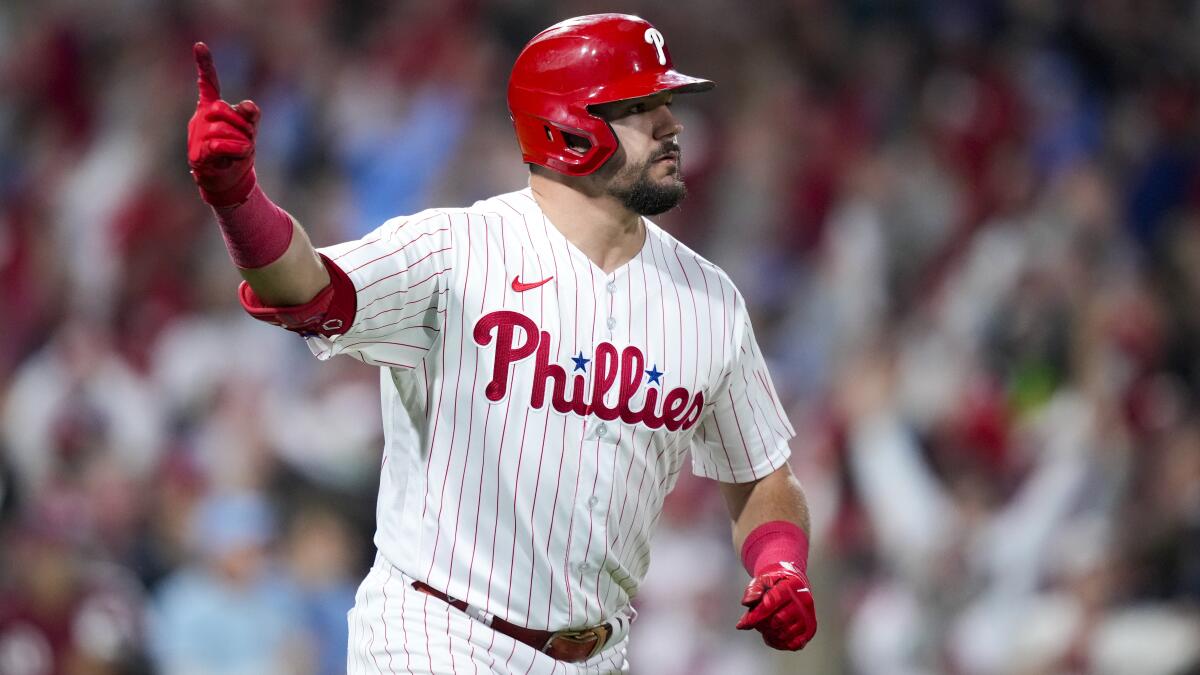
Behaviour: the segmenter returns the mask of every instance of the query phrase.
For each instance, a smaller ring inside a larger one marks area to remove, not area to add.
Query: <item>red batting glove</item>
[[[200,190],[202,199],[211,206],[219,208],[237,206],[245,201],[256,184],[253,164],[257,126],[261,114],[257,105],[248,100],[232,106],[220,98],[220,86],[210,50],[203,42],[197,42],[193,48],[198,76],[199,99],[196,110],[188,124],[188,159],[192,175]]]
[[[739,630],[759,630],[766,644],[776,649],[794,651],[803,648],[814,636],[817,628],[816,613],[807,577],[796,564],[784,561],[771,564],[762,570],[747,587],[741,603],[749,609],[736,625]]]

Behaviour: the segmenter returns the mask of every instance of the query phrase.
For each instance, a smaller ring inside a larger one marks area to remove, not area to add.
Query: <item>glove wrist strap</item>
[[[757,576],[768,566],[785,561],[795,564],[802,572],[806,571],[809,548],[809,542],[806,533],[797,525],[789,521],[779,520],[764,523],[752,530],[746,538],[741,549],[741,559],[747,571],[753,576]]]
[[[210,191],[198,183],[199,190],[203,201],[215,209],[221,209],[237,207],[246,202],[257,185],[256,172],[251,167],[232,187],[219,191]]]

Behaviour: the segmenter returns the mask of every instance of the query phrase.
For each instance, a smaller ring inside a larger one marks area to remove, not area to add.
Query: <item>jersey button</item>
[[[606,435],[607,431],[607,427],[604,423],[600,423],[596,428],[596,434],[598,437],[602,437]]]
[[[607,326],[610,330],[616,327],[617,322],[614,317],[609,317],[607,320]]]
[[[614,294],[616,291],[617,287],[615,282],[609,281],[606,286],[607,293]]]
[[[598,496],[591,496],[587,501],[587,506],[590,508],[594,508],[599,502]]]

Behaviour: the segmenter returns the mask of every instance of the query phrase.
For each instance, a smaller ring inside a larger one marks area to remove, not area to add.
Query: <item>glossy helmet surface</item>
[[[534,37],[517,57],[508,82],[507,102],[524,160],[572,176],[588,175],[600,167],[617,150],[617,138],[606,121],[589,110],[589,106],[652,95],[665,91],[684,93],[706,91],[715,85],[711,81],[684,75],[674,70],[671,56],[661,33],[648,22],[636,16],[620,14],[600,14],[575,17],[551,26]],[[564,133],[587,139],[587,149],[572,147]]]

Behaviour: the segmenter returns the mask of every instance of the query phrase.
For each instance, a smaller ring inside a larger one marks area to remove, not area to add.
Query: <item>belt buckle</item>
[[[574,661],[583,661],[591,658],[600,652],[605,645],[609,636],[608,631],[603,630],[604,626],[596,626],[580,630],[566,630],[555,632],[546,642],[541,651],[552,656],[551,652],[556,642],[561,641],[568,643],[569,647],[581,648],[587,645],[589,641],[594,641],[588,653],[584,656],[570,659]]]

